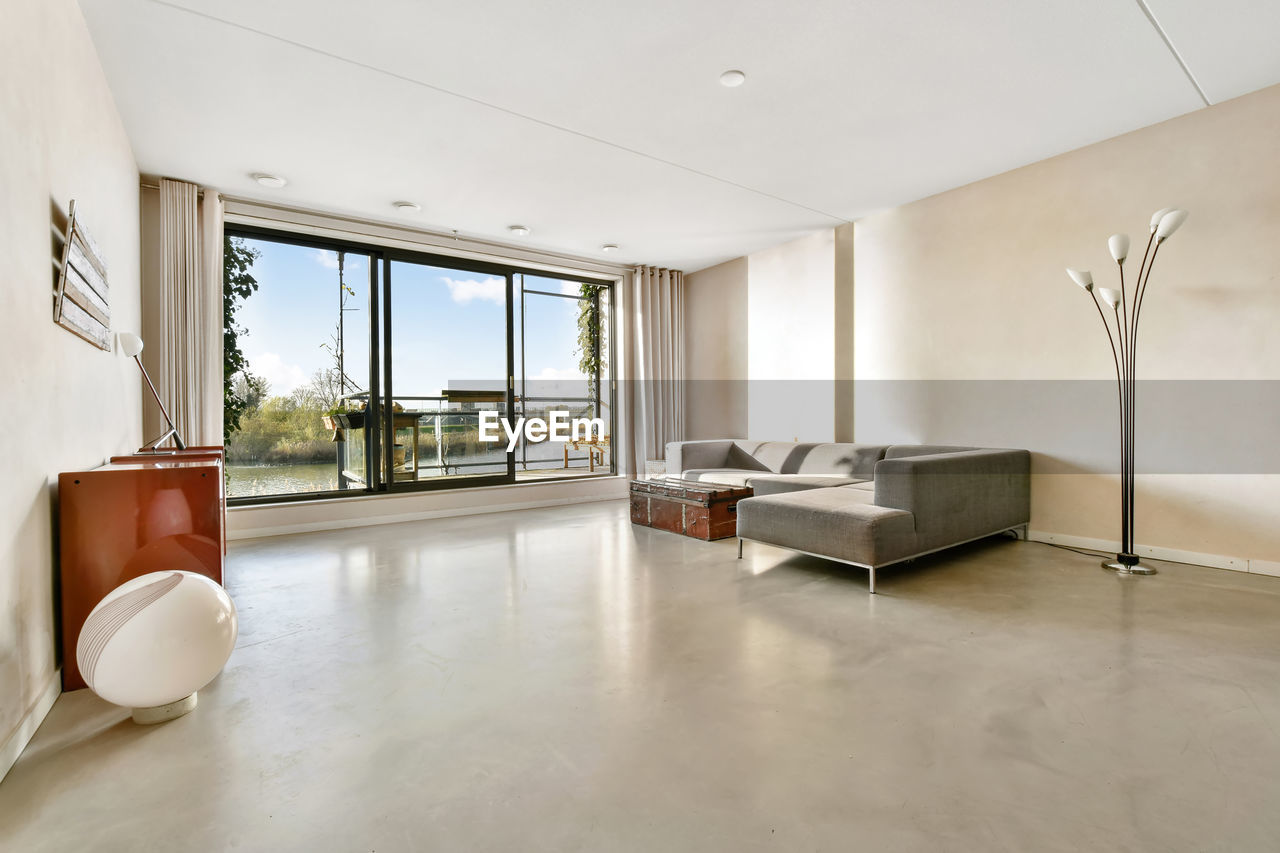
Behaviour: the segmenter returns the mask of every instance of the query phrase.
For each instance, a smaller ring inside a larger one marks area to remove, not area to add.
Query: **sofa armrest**
[[[731,467],[728,463],[729,455],[735,443],[731,440],[716,440],[676,441],[666,443],[665,454],[668,476],[677,477],[684,471],[694,469]]]
[[[913,514],[922,550],[941,547],[1029,523],[1030,512],[1030,454],[1024,450],[981,449],[881,460],[875,467],[875,505],[904,510]]]

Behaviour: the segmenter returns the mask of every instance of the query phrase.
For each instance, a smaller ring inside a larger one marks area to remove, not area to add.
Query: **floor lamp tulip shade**
[[[121,585],[99,602],[86,620],[78,640],[76,654],[79,667],[90,690],[109,702],[132,708],[134,720],[140,723],[161,722],[187,713],[196,706],[196,692],[213,680],[224,667],[235,645],[238,629],[236,608],[222,586],[205,576],[185,571],[163,571],[143,575]]]
[[[1140,316],[1152,269],[1161,246],[1183,223],[1189,215],[1184,210],[1165,208],[1155,213],[1150,220],[1150,234],[1136,278],[1130,287],[1126,287],[1125,266],[1130,246],[1129,236],[1121,234],[1111,235],[1107,246],[1118,267],[1119,289],[1095,287],[1091,272],[1067,268],[1068,276],[1089,295],[1104,326],[1113,357],[1117,383],[1120,420],[1121,476],[1121,546],[1115,560],[1102,562],[1104,568],[1131,575],[1156,574],[1155,569],[1142,563],[1134,551],[1134,477],[1136,358]]]

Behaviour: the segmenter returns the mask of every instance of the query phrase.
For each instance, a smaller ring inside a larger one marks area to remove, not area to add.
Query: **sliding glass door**
[[[609,280],[537,272],[512,265],[476,261],[257,228],[228,226],[224,291],[226,319],[224,412],[230,499],[236,503],[509,483],[518,481],[611,474],[614,470],[613,289]]]
[[[610,287],[572,279],[517,273],[514,294],[517,302],[515,328],[516,415],[548,420],[557,412],[566,412],[570,421],[590,422],[564,442],[522,443],[515,461],[517,479],[578,476],[612,469],[613,410],[609,348]]]
[[[393,487],[432,484],[489,484],[510,482],[514,474],[505,436],[497,441],[481,441],[480,426],[486,411],[506,420],[511,410],[512,384],[510,333],[512,275],[505,270],[482,266],[447,266],[392,256],[386,260],[385,335],[384,434],[391,437],[384,451],[387,480]]]
[[[370,379],[369,317],[376,263],[371,253],[334,245],[281,239],[266,235],[229,232],[225,240],[224,373],[223,411],[229,498],[252,499],[364,490],[370,480],[363,408]]]

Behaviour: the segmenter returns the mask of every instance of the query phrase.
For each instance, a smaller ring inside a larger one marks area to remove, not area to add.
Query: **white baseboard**
[[[1271,576],[1280,577],[1280,562],[1252,559],[1249,562],[1249,571],[1252,573],[1262,574]]]
[[[46,686],[0,749],[0,782],[5,777],[29,743],[61,693],[61,668],[55,670]]]
[[[1195,552],[1156,546],[1135,545],[1135,551],[1139,556],[1158,560],[1237,571],[1280,576],[1280,563],[1261,560]],[[1033,529],[1028,532],[1028,538],[1033,541],[1112,553],[1117,552],[1121,544],[1117,541],[1055,533]]]
[[[622,499],[620,495],[569,496],[540,500],[413,511],[405,513],[337,519],[234,530],[228,529],[227,540],[242,540],[292,534],[361,527],[422,520],[475,515]]]

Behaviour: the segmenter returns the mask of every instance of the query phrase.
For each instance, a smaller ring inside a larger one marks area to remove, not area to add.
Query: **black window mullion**
[[[521,400],[520,415],[523,416],[527,407],[527,369],[526,353],[527,349],[526,328],[527,294],[523,272],[519,274],[521,285],[520,312],[520,359],[521,371],[520,384]],[[527,471],[527,443],[520,442],[522,469]]]
[[[506,417],[514,422],[515,416],[514,346],[514,284],[515,274],[509,271],[505,273],[506,287]],[[507,468],[507,482],[515,482],[515,453],[514,449],[506,454]],[[521,299],[521,309],[523,315],[523,299]],[[521,344],[523,349],[523,338]]]
[[[378,268],[382,260],[378,254],[371,254],[369,262],[369,385],[369,393],[366,401],[365,424],[365,443],[366,491],[377,491],[382,487],[381,466],[381,422],[379,416],[381,409],[380,391],[381,385],[381,343],[379,333],[380,316],[379,311],[379,281]]]
[[[388,256],[383,262],[382,350],[385,364],[384,376],[385,390],[382,399],[382,422],[381,431],[383,438],[381,469],[386,477],[380,484],[380,488],[384,491],[395,485],[394,451],[395,440],[394,421],[392,354],[392,319],[391,260]]]

